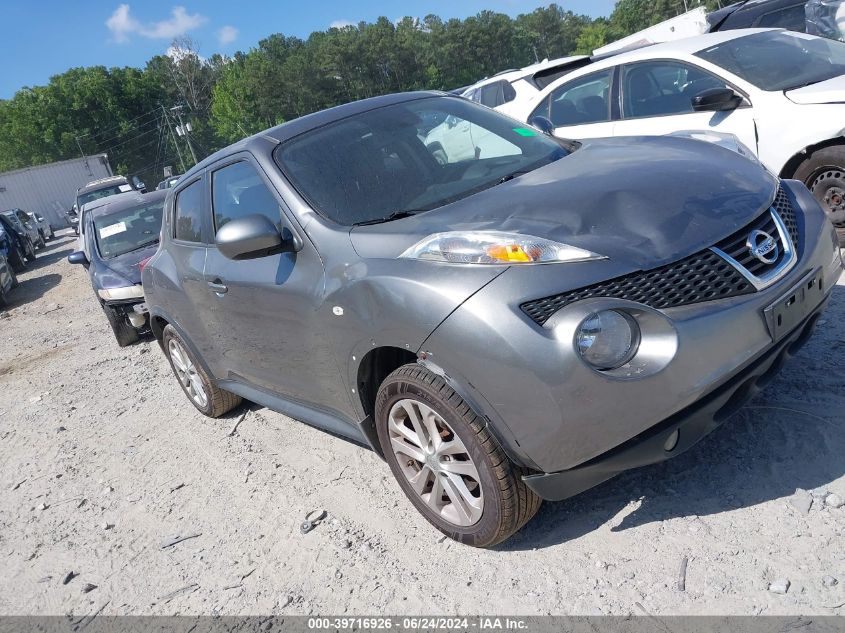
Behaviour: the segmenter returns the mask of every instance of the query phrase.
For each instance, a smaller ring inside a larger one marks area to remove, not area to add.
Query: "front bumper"
[[[577,276],[598,266],[579,264],[539,267],[513,267],[471,297],[435,330],[422,346],[429,363],[438,367],[453,387],[482,416],[512,460],[535,472],[555,474],[574,471],[602,461],[666,426],[686,420],[715,394],[736,391],[766,359],[789,347],[813,316],[823,309],[824,301],[843,270],[827,219],[808,191],[792,188],[802,210],[800,259],[794,269],[778,282],[759,292],[661,310],[676,332],[676,348],[665,355],[672,360],[664,366],[645,367],[641,374],[615,375],[593,371],[578,358],[571,335],[550,320],[540,327],[522,312],[519,305],[528,297],[543,297],[554,291],[585,285]],[[766,311],[813,270],[821,273],[822,289],[797,322],[787,323],[782,331],[773,331]],[[583,299],[560,310],[572,324],[596,309],[608,309],[609,299]],[[606,467],[608,473],[593,478],[594,484],[625,468],[652,462],[654,458],[638,459],[616,469],[617,461]],[[683,434],[692,446],[696,433],[693,426]],[[672,454],[680,452],[685,444],[680,444]]]
[[[624,471],[668,460],[686,451],[726,421],[773,379],[790,357],[796,354],[810,338],[821,313],[829,300],[830,293],[795,329],[772,348],[718,388],[683,410],[619,446],[574,468],[564,471],[527,476],[522,479],[542,499],[557,501],[574,496]],[[675,444],[670,450],[666,450],[667,445]]]
[[[113,301],[103,301],[104,307],[113,311],[127,319],[131,325],[143,333],[149,332],[149,325],[148,310],[145,302],[143,298],[141,299],[136,299]]]

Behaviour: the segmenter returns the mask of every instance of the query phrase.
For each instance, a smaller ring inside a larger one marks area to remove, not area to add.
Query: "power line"
[[[118,128],[123,125],[131,123],[141,118],[143,118],[158,111],[158,107],[151,110],[126,121],[122,121],[104,129],[79,135],[80,139],[105,133]]]
[[[130,138],[102,150],[101,149],[101,153],[107,153],[134,141],[138,139],[151,133],[157,132],[158,128],[154,129],[151,129],[140,133]]]
[[[158,118],[151,120],[135,126],[135,130],[126,130],[108,138],[100,140],[96,140],[92,139],[93,142],[99,145],[106,143],[114,139],[119,138],[123,136],[131,131],[136,131],[142,129],[147,126],[152,124],[156,124],[159,122]]]

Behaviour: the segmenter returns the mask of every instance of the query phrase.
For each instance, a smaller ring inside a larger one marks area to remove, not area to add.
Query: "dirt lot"
[[[631,472],[567,502],[546,503],[529,527],[495,551],[479,551],[443,540],[407,503],[383,462],[366,450],[259,407],[242,407],[220,421],[202,418],[182,395],[155,341],[119,349],[91,292],[85,271],[65,263],[74,241],[67,235],[52,242],[22,279],[0,331],[0,614],[129,614],[448,613],[575,614],[760,613],[845,614],[845,506],[838,507],[845,495],[845,285],[838,286],[817,335],[753,404],[692,450],[668,463]],[[298,529],[306,511],[324,507],[329,517],[307,536]],[[688,558],[685,592],[676,588],[683,558]],[[789,580],[786,594],[770,591],[770,582]],[[167,538],[195,536],[164,549]]]

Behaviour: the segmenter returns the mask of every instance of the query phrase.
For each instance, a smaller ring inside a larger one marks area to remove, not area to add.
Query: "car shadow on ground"
[[[47,242],[45,247],[36,251],[36,258],[34,262],[28,262],[26,270],[20,274],[25,274],[53,264],[66,257],[75,250],[75,241],[67,238],[57,238]]]
[[[835,286],[830,303],[810,341],[786,365],[778,376],[742,410],[686,453],[662,463],[630,471],[566,501],[545,503],[535,519],[514,537],[498,547],[503,550],[526,550],[553,546],[573,540],[608,524],[613,533],[655,522],[684,517],[704,517],[795,495],[797,489],[810,490],[827,485],[845,474],[845,392],[840,362],[845,353],[845,286]]]
[[[12,310],[39,299],[47,292],[59,284],[62,279],[62,275],[55,273],[49,273],[24,280],[20,279],[18,287],[12,290],[8,295],[8,304],[4,310]]]

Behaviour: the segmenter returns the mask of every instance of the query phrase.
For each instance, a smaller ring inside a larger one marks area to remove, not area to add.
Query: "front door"
[[[305,238],[302,250],[243,260],[231,260],[223,256],[213,244],[209,246],[205,272],[207,291],[211,301],[208,317],[217,366],[214,371],[218,377],[246,382],[289,399],[338,411],[349,411],[349,403],[327,336],[316,324],[316,313],[324,281],[323,263],[311,243]],[[264,214],[285,233],[292,226],[281,207],[279,198],[272,187],[262,176],[261,168],[246,156],[210,172],[213,225],[215,231],[231,220],[253,214]]]
[[[681,131],[710,131],[733,134],[756,154],[757,144],[753,110],[747,101],[734,110],[719,112],[694,112],[691,99],[709,89],[731,87],[718,77],[696,66],[669,60],[657,60],[626,65],[621,68],[621,83],[622,117],[614,126],[614,136],[655,135],[659,136]]]

